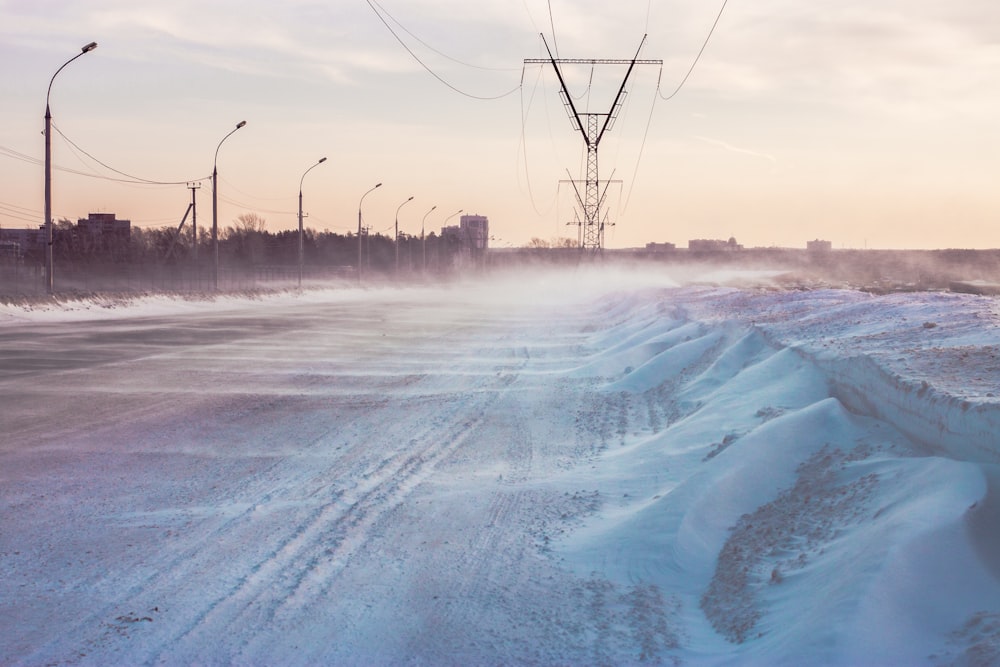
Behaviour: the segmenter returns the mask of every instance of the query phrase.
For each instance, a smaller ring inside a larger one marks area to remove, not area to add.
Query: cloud
[[[919,113],[926,118],[949,116],[957,110],[986,105],[994,113],[1000,100],[994,86],[982,85],[1000,68],[1000,49],[983,25],[1000,28],[1000,4],[972,0],[955,7],[926,0],[887,0],[875,4],[856,0],[821,0],[805,4],[791,0],[763,0],[757,3],[730,5],[690,85],[728,98],[781,100],[886,116]],[[684,58],[670,53],[665,59],[669,69],[680,66]]]
[[[695,136],[695,138],[708,144],[722,148],[730,152],[742,154],[764,159],[776,165],[778,160],[772,155],[738,147],[721,140],[699,136]]]

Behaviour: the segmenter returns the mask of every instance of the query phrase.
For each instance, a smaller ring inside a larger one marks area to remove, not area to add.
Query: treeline
[[[55,263],[109,268],[115,265],[132,265],[211,264],[214,256],[210,225],[198,225],[197,248],[191,225],[186,225],[180,232],[174,227],[150,228],[133,228],[128,236],[105,235],[97,237],[89,235],[69,220],[60,220],[54,230],[53,251]],[[430,233],[425,239],[401,233],[397,246],[391,235],[362,233],[360,243],[356,233],[343,234],[305,229],[303,233],[303,264],[315,268],[356,268],[360,258],[363,270],[377,272],[391,272],[396,270],[398,260],[400,271],[445,270],[454,265],[454,257],[461,250],[455,240]],[[256,214],[243,214],[231,225],[219,230],[219,250],[220,266],[236,268],[248,268],[266,266],[296,266],[299,260],[299,235],[297,230],[267,231],[265,220]],[[24,256],[24,264],[45,263],[42,250],[35,249]]]

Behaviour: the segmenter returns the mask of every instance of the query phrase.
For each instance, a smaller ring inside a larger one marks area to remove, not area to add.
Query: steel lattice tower
[[[552,64],[561,87],[560,95],[575,129],[581,133],[587,148],[586,178],[583,182],[584,190],[582,197],[578,186],[580,181],[570,180],[574,187],[578,203],[583,215],[578,224],[582,226],[581,241],[581,251],[599,252],[603,249],[605,221],[602,217],[603,203],[610,181],[601,181],[599,177],[598,158],[599,144],[605,133],[611,128],[626,95],[626,84],[636,64],[651,64],[662,65],[662,60],[639,60],[638,55],[646,39],[645,35],[633,59],[562,59],[554,57],[543,35],[543,42],[549,55],[549,59],[525,59],[524,64]],[[582,113],[578,111],[568,90],[560,68],[561,64],[618,65],[629,65],[616,96],[607,113]],[[604,187],[603,193],[601,189],[602,182]]]

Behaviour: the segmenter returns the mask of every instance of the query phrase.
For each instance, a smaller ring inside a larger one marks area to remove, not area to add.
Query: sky
[[[61,70],[51,89],[54,217],[74,220],[93,212],[115,213],[143,228],[178,225],[192,198],[186,182],[201,182],[196,194],[198,226],[211,225],[211,171],[218,166],[219,226],[224,229],[242,214],[257,213],[272,232],[296,228],[300,182],[307,227],[344,233],[357,229],[359,208],[371,232],[391,234],[398,215],[400,233],[415,234],[458,222],[458,211],[488,216],[494,247],[576,236],[573,179],[584,178],[585,144],[566,116],[553,66],[523,63],[547,55],[541,35],[559,58],[663,60],[634,68],[624,103],[598,151],[601,178],[607,180],[608,248],[733,236],[745,246],[803,247],[811,239],[830,240],[835,248],[1000,248],[1000,128],[1000,5],[992,0],[822,0],[630,1],[611,4],[584,0],[390,0],[191,2],[0,0],[0,227],[41,225],[44,197],[44,119],[46,90],[53,74],[91,40],[100,45]],[[585,113],[607,113],[626,70],[618,65],[563,65],[569,91]],[[247,125],[219,143],[243,119]],[[170,185],[136,184],[133,177]]]

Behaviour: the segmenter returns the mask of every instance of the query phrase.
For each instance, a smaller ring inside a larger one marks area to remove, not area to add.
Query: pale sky
[[[489,216],[495,246],[520,245],[535,237],[576,236],[572,192],[562,181],[583,177],[583,140],[567,120],[552,67],[522,63],[545,55],[540,32],[562,58],[631,58],[647,33],[640,58],[663,60],[663,66],[639,65],[630,80],[625,106],[599,148],[601,177],[623,181],[608,188],[608,248],[733,236],[744,245],[802,247],[815,237],[832,241],[835,248],[1000,248],[1000,4],[993,0],[729,0],[703,55],[685,85],[668,100],[692,64],[722,6],[721,0],[636,0],[613,3],[573,0],[379,0],[385,19],[434,76],[403,48],[365,0],[200,2],[0,0],[0,226],[23,227],[42,224],[45,93],[52,74],[91,40],[100,46],[72,63],[54,81],[51,104],[54,125],[79,148],[115,169],[141,179],[182,182],[178,185],[135,185],[75,173],[124,178],[93,162],[53,132],[53,215],[76,220],[90,212],[113,212],[141,227],[177,226],[191,198],[183,182],[198,179],[198,226],[211,225],[210,173],[217,144],[242,119],[248,124],[225,141],[219,153],[220,228],[249,211],[265,217],[268,230],[296,229],[299,179],[321,156],[329,159],[308,173],[303,186],[307,226],[344,233],[356,229],[359,198],[378,181],[384,185],[364,199],[364,224],[390,235],[397,209],[403,233],[437,230],[457,210]],[[625,69],[576,65],[564,69],[577,104],[594,113],[607,111]]]

